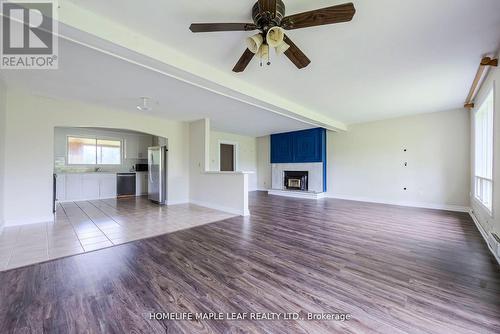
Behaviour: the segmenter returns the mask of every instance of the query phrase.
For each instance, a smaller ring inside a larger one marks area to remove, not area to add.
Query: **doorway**
[[[220,142],[219,145],[220,158],[219,161],[220,171],[227,171],[234,172],[236,169],[236,145],[234,144],[228,143],[224,143]]]

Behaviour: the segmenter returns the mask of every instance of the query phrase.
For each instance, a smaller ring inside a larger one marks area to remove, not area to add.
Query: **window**
[[[121,165],[121,141],[115,140],[91,138],[73,137],[68,137],[67,141],[68,163],[70,165]]]
[[[491,90],[487,97],[476,112],[475,117],[475,198],[478,200],[491,212],[492,208],[493,186],[493,127],[494,103],[493,90]]]

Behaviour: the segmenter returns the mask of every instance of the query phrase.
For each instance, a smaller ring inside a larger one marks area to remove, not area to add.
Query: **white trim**
[[[282,190],[271,189],[267,191],[269,195],[280,196],[298,198],[309,199],[313,199],[315,200],[325,198],[325,193],[309,192],[304,191]]]
[[[475,195],[473,194],[471,197],[471,201],[481,209],[485,212],[483,213],[490,218],[493,218],[493,214],[492,209],[490,209],[483,203],[478,199],[477,199]],[[475,192],[475,189],[472,190]]]
[[[168,201],[167,199],[167,205],[174,205],[187,204],[190,202],[186,200],[179,200],[173,201],[175,200]]]
[[[233,165],[234,169],[233,173],[239,171],[239,142],[230,141],[226,140],[218,140],[217,151],[217,171],[221,171],[220,168],[220,159],[221,155],[220,148],[221,144],[232,145],[233,147]]]
[[[383,200],[363,197],[345,195],[341,195],[326,193],[327,198],[347,200],[361,202],[383,204],[401,206],[421,208],[442,210],[460,212],[469,212],[470,208],[468,206],[452,205],[431,203],[400,201]]]
[[[495,186],[494,178],[496,162],[495,146],[496,140],[495,126],[496,118],[496,83],[494,79],[489,88],[481,87],[474,102],[475,106],[472,113],[473,127],[473,133],[470,135],[473,143],[472,162],[472,198],[485,209],[490,217],[494,217],[494,209],[495,197],[494,184]],[[492,131],[492,179],[484,178],[476,175],[476,125],[476,117],[477,113],[484,103],[491,93],[493,100]],[[476,195],[477,191],[476,186],[476,177],[491,181],[492,185],[491,204],[491,208],[488,208]],[[484,92],[479,99],[478,100],[479,93],[483,93]],[[486,76],[482,79],[486,81]]]
[[[5,224],[4,227],[8,227],[17,226],[27,225],[50,222],[50,223],[54,222],[54,216],[53,215],[49,216],[40,218],[30,218],[24,219],[22,218],[9,220],[5,220]]]
[[[488,240],[488,235],[487,233],[479,222],[472,209],[469,209],[469,214],[487,245],[490,251],[493,255],[497,261],[497,262],[500,266],[500,258],[492,248]]]
[[[241,216],[249,216],[250,214],[248,208],[242,210],[219,205],[201,201],[194,200],[190,200],[190,203],[197,205],[202,206],[213,209]]]

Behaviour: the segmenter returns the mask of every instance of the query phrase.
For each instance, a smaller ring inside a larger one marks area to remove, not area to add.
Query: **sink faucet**
[[[96,167],[95,170],[95,172],[101,172],[102,168],[100,167]]]

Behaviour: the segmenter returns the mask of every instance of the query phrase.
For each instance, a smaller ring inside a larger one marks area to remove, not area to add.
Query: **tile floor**
[[[63,203],[58,205],[55,217],[55,222],[5,228],[0,237],[0,271],[11,269],[62,257],[83,253],[175,231],[230,218],[235,215],[191,204],[185,204],[160,207],[141,197],[136,198],[118,199]]]

